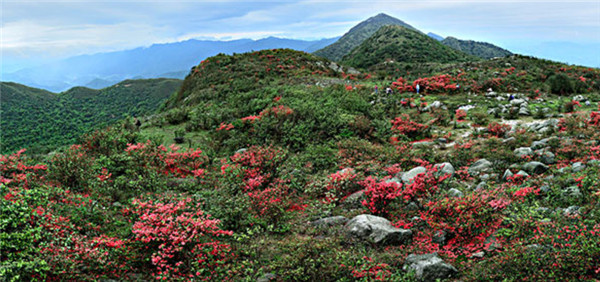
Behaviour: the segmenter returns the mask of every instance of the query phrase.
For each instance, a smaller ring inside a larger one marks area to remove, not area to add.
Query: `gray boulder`
[[[448,196],[451,197],[460,198],[464,196],[464,194],[459,190],[455,188],[452,188],[448,190]]]
[[[502,181],[506,182],[507,180],[508,182],[509,178],[514,176],[514,174],[508,169],[506,169],[502,177]]]
[[[546,138],[541,140],[532,142],[531,148],[534,150],[538,150],[544,148],[548,146],[548,139]]]
[[[534,154],[533,150],[531,148],[527,147],[521,147],[514,150],[514,153],[516,157],[521,158],[528,156],[533,156]]]
[[[555,156],[555,154],[548,150],[539,150],[541,151],[536,151],[539,161],[545,164],[552,164],[556,163]]]
[[[407,257],[404,266],[404,270],[408,271],[411,270],[415,270],[416,278],[421,281],[435,281],[439,279],[441,280],[449,278],[457,274],[458,270],[451,265],[446,263],[439,257],[437,253],[429,253],[431,254],[416,255],[412,254]]]
[[[485,159],[480,159],[472,164],[469,168],[468,170],[469,174],[475,176],[481,174],[479,173],[487,172],[491,171],[492,167],[492,163],[489,161]]]
[[[444,162],[444,163],[435,164],[434,167],[434,168],[438,170],[434,173],[434,176],[439,177],[446,175],[450,175],[449,179],[453,177],[455,172],[455,169],[452,164],[448,162]]]
[[[343,201],[343,205],[348,208],[360,208],[362,207],[362,203],[361,203],[364,197],[365,192],[364,190],[360,190],[350,195]]]
[[[383,245],[398,245],[406,243],[412,239],[412,231],[410,230],[397,228],[393,227],[389,221],[385,218],[372,215],[363,214],[355,217],[346,223],[345,227],[348,233],[348,235],[372,242],[373,243]]]
[[[523,167],[523,171],[524,170],[531,174],[540,174],[546,172],[549,168],[548,166],[540,162],[534,161],[526,163]]]
[[[572,164],[571,169],[573,173],[579,172],[586,168],[586,165],[580,162],[576,162]]]
[[[578,186],[570,186],[564,189],[563,189],[562,193],[563,197],[567,198],[571,200],[579,200],[584,197],[583,196]]]
[[[416,167],[407,172],[402,175],[401,179],[404,184],[410,184],[414,181],[412,180],[419,174],[428,172],[427,171],[427,169],[425,167],[419,166],[420,167]]]
[[[575,216],[580,215],[580,209],[582,209],[578,206],[570,206],[564,210],[563,214],[566,216]]]
[[[447,108],[442,102],[438,101],[434,101],[431,105],[428,106],[423,109],[425,111],[430,111],[432,109],[437,109],[439,108],[447,110]]]

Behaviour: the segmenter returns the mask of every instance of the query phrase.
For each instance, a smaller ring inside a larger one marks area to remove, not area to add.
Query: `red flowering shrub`
[[[487,129],[489,134],[500,138],[504,137],[509,130],[510,132],[511,126],[507,124],[501,124],[496,122],[492,122],[488,124]]]
[[[444,249],[452,255],[457,255],[462,254],[467,255],[488,248],[483,242],[499,228],[502,220],[502,215],[496,211],[506,208],[505,201],[499,201],[495,191],[473,193],[461,198],[445,198],[427,203],[428,210],[421,213],[421,217],[435,230],[442,230],[449,233],[450,239]]]
[[[30,177],[34,175],[38,177],[47,169],[46,165],[37,164],[31,165],[26,165],[27,162],[23,154],[26,150],[22,149],[15,153],[10,155],[0,155],[0,184],[9,186],[18,185],[24,185],[25,189],[28,185],[28,176]]]
[[[170,175],[181,178],[192,177],[202,177],[204,173],[203,167],[206,161],[206,157],[202,153],[201,149],[191,149],[180,152],[180,147],[172,144],[168,149],[162,145],[158,146],[154,146],[149,140],[146,143],[128,144],[128,148],[125,150],[135,161],[139,167],[150,168],[161,174]]]
[[[600,128],[600,111],[598,112],[591,112],[590,114],[590,118],[588,122],[589,125]]]
[[[357,175],[353,169],[347,168],[336,172],[328,176],[329,180],[326,187],[327,191],[326,200],[328,202],[336,202],[349,195],[359,190],[361,186],[356,182]]]
[[[221,168],[221,173],[227,177],[230,185],[240,187],[243,192],[249,192],[264,189],[277,178],[278,168],[286,158],[286,153],[280,149],[272,147],[264,147],[254,146],[242,152],[237,153],[230,157],[228,161],[224,162]]]
[[[445,174],[447,175],[439,175],[437,172],[438,168],[434,167],[430,165],[426,165],[427,172],[419,174],[413,178],[411,183],[405,186],[402,192],[402,198],[406,201],[411,201],[417,204],[421,205],[425,200],[430,198],[438,192],[439,188],[439,184],[452,175]]]
[[[383,216],[386,216],[391,211],[387,208],[396,198],[400,197],[402,190],[402,184],[396,182],[378,181],[372,177],[368,177],[359,183],[365,188],[365,194],[366,200],[363,200],[362,205],[366,207],[372,214]]]
[[[408,114],[403,114],[399,117],[397,117],[391,121],[392,125],[392,129],[398,133],[406,136],[410,139],[413,139],[417,137],[425,137],[426,131],[429,127],[427,125],[421,124],[411,120]]]
[[[392,275],[391,266],[385,263],[377,263],[370,257],[364,256],[361,260],[357,261],[354,266],[341,264],[342,268],[346,268],[351,271],[352,276],[358,281],[388,281]]]
[[[230,236],[232,232],[219,229],[219,220],[211,218],[200,209],[201,203],[192,203],[191,197],[180,200],[162,197],[154,200],[144,200],[136,199],[132,202],[135,208],[131,210],[137,218],[133,226],[132,231],[140,251],[148,256],[150,262],[148,266],[152,271],[152,275],[157,279],[170,280],[174,279],[207,280],[215,279],[220,276],[226,276],[225,265],[232,255],[229,245],[221,243],[217,237]]]
[[[257,190],[246,193],[250,199],[250,210],[254,215],[271,223],[276,223],[284,214],[287,208],[291,206],[290,199],[290,187],[283,181],[280,180],[270,184],[267,188],[261,190]]]
[[[465,110],[461,109],[457,109],[455,113],[455,117],[457,122],[464,122],[466,117],[467,117],[467,112]]]

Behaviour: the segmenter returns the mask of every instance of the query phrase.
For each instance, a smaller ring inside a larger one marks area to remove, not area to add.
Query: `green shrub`
[[[555,74],[548,78],[548,82],[550,85],[550,89],[552,93],[561,95],[565,95],[570,94],[574,92],[574,89],[573,84],[571,80],[567,75],[563,74]]]

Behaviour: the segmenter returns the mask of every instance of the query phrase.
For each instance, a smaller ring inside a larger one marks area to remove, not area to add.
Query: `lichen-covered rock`
[[[372,242],[372,243],[384,245],[400,245],[406,243],[412,239],[412,231],[407,229],[402,229],[392,226],[390,222],[385,218],[372,215],[363,214],[355,217],[346,223],[345,228],[347,229],[348,235]]]
[[[540,174],[546,172],[549,168],[548,166],[540,162],[533,161],[527,163],[523,166],[523,170],[531,174]]]
[[[491,171],[492,167],[492,163],[489,161],[485,159],[480,159],[471,165],[468,170],[469,174],[475,176],[481,174],[479,173],[487,172]]]
[[[428,172],[427,171],[427,169],[425,167],[419,166],[420,167],[416,167],[407,172],[402,175],[401,179],[404,184],[410,184],[414,181],[412,180],[419,174]]]
[[[435,281],[438,279],[442,280],[449,278],[453,276],[459,271],[451,265],[446,263],[440,258],[439,258],[437,253],[429,253],[431,254],[416,255],[412,254],[407,257],[403,268],[407,271],[411,269],[415,271],[416,278],[422,281]]]

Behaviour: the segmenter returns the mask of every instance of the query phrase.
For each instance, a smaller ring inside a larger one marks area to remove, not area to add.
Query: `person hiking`
[[[134,116],[134,125],[135,125],[137,130],[139,130],[141,126],[141,122],[138,118]]]
[[[374,88],[375,94],[378,94],[378,87],[377,84]]]
[[[415,88],[416,89],[416,93],[419,94],[420,90],[420,86],[418,83]]]

